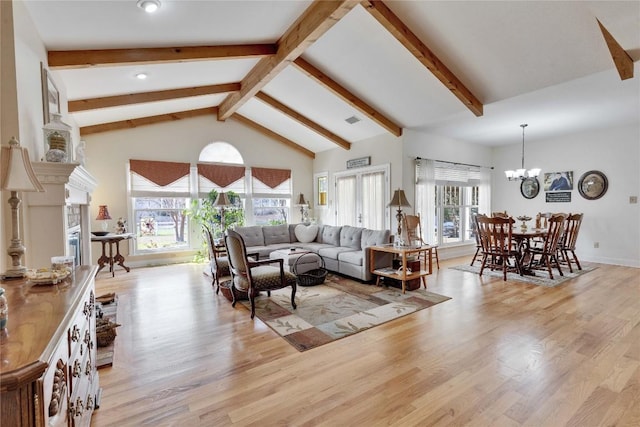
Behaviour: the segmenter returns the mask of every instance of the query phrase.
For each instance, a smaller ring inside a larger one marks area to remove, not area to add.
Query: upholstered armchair
[[[255,261],[248,257],[244,240],[240,234],[232,230],[227,230],[225,236],[229,265],[232,276],[232,287],[242,292],[247,292],[251,307],[251,319],[255,317],[255,297],[262,291],[266,291],[270,298],[270,291],[291,286],[291,305],[295,309],[296,278],[294,274],[284,269],[283,259],[268,259]],[[231,306],[235,306],[235,296]],[[269,264],[278,264],[276,266]]]
[[[231,275],[229,267],[228,258],[225,254],[225,251],[217,247],[216,248],[211,230],[204,223],[202,231],[204,239],[207,244],[210,268],[212,276],[212,284],[216,289],[216,293],[218,293],[220,289],[220,278]]]

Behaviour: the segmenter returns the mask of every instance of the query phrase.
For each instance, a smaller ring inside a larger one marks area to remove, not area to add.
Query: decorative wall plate
[[[595,170],[587,172],[580,177],[578,184],[578,190],[581,196],[589,200],[593,200],[598,199],[604,195],[608,188],[608,181],[606,176],[602,172]]]
[[[520,189],[522,196],[527,199],[531,199],[535,198],[538,194],[540,189],[540,184],[536,176],[523,179],[521,183]]]

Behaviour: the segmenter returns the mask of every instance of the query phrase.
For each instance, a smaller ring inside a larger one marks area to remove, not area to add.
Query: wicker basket
[[[96,338],[98,347],[105,347],[112,343],[115,339],[117,335],[116,328],[120,326],[120,324],[114,323],[109,320],[103,319],[98,319],[96,326]]]
[[[232,281],[228,280],[220,283],[220,290],[223,295],[230,301],[234,300],[232,293],[235,293],[235,300],[237,301],[244,300],[248,300],[248,295],[247,291],[243,291],[239,290],[232,286]]]
[[[292,271],[296,276],[296,280],[299,286],[313,286],[321,284],[324,282],[328,272],[325,268],[325,263],[323,258],[317,254],[312,252],[308,252],[299,256],[294,263],[292,267]],[[307,254],[312,254],[317,256],[320,260],[320,264],[319,268],[312,270],[299,274],[297,272],[297,265],[301,258]]]

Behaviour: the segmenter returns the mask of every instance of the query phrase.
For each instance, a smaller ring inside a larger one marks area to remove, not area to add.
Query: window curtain
[[[357,224],[356,212],[357,208],[356,182],[357,180],[355,175],[349,175],[351,176],[341,177],[336,179],[336,200],[337,224],[338,226],[345,225],[356,226]]]
[[[416,185],[415,186],[415,210],[420,215],[422,232],[424,241],[430,244],[436,244],[435,225],[435,187],[436,183],[435,174],[435,163],[433,160],[417,158],[415,162]]]
[[[199,198],[206,198],[209,192],[213,190],[227,192],[232,191],[241,195],[245,193],[245,178],[246,168],[243,166],[236,166],[207,163],[197,163],[198,177]]]
[[[186,163],[155,161],[129,159],[131,197],[190,197],[190,164]]]
[[[480,173],[480,178],[478,200],[478,208],[479,212],[487,215],[491,215],[491,172],[489,168],[481,168]]]
[[[384,198],[385,194],[384,189],[384,172],[373,172],[375,173],[363,174],[361,178],[363,195],[362,200],[363,205],[362,207],[363,217],[360,226],[371,229],[378,230],[384,229],[385,217],[385,212],[386,208]]]

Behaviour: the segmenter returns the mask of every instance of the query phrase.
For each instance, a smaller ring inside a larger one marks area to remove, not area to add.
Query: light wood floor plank
[[[99,370],[103,390],[101,406],[95,413],[91,426],[274,426],[387,426],[561,426],[640,425],[640,285],[638,269],[605,265],[553,289],[476,275],[447,268],[469,262],[467,258],[441,261],[441,269],[428,278],[428,290],[452,297],[449,301],[301,354],[240,305],[234,309],[221,294],[216,295],[201,265],[189,264],[117,271],[115,278],[101,272],[96,283],[98,293],[118,293],[118,334],[113,367]]]

